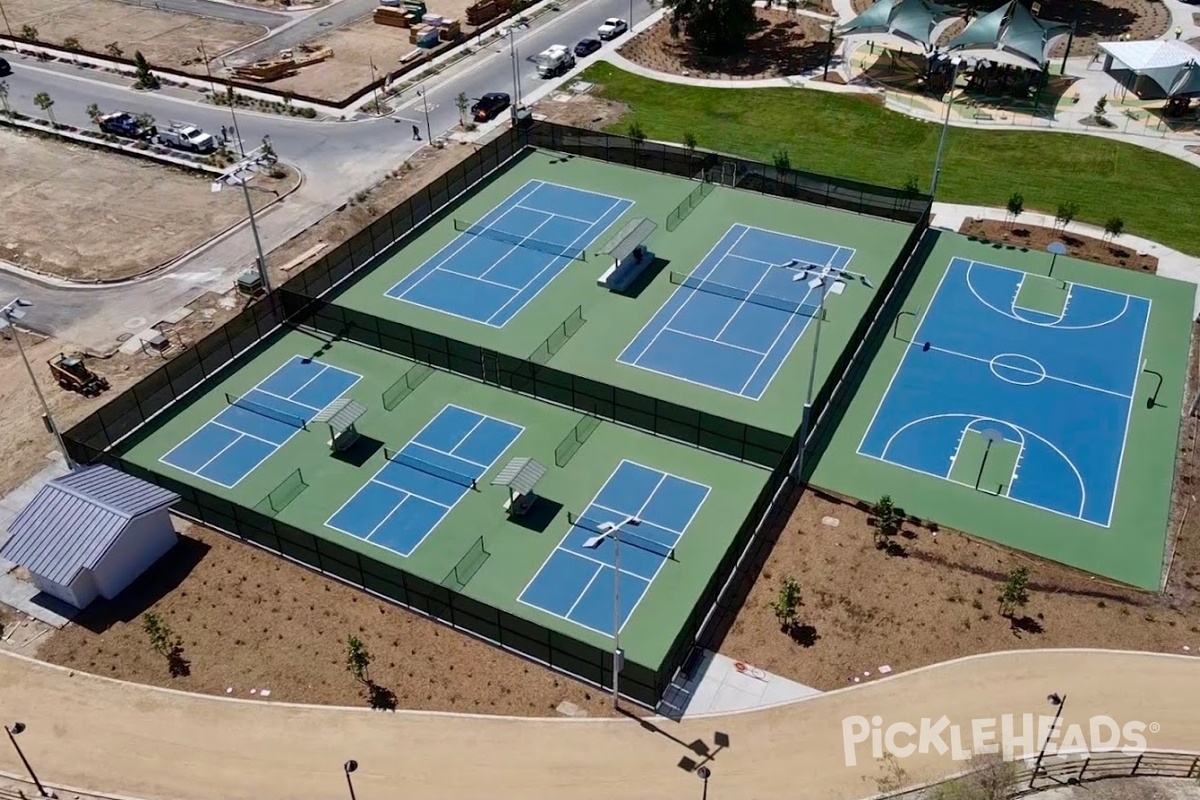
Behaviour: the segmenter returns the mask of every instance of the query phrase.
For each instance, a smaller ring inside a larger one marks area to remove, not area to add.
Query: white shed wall
[[[99,595],[107,599],[112,599],[143,573],[176,544],[177,538],[167,510],[163,509],[131,520],[114,543],[91,572]]]

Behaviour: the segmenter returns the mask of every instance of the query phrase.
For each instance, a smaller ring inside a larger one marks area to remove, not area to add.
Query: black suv
[[[490,121],[498,116],[502,112],[509,107],[511,100],[508,94],[499,92],[485,93],[470,109],[474,121],[481,123]]]
[[[10,75],[12,71],[10,66],[8,62],[4,59],[0,57],[0,76],[5,76]]]

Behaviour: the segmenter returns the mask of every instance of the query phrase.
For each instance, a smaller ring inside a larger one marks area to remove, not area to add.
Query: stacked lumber
[[[487,23],[496,18],[501,13],[498,9],[496,0],[485,0],[482,2],[478,2],[468,7],[466,11],[467,21],[469,25],[478,27]]]
[[[394,27],[407,28],[411,27],[412,23],[412,13],[404,9],[384,6],[380,6],[375,9],[373,16],[373,21],[377,24]]]

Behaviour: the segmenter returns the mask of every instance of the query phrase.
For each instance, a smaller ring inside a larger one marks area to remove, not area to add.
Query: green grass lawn
[[[941,126],[890,112],[869,97],[792,88],[746,89],[692,87],[650,80],[599,62],[584,73],[581,79],[596,82],[603,96],[629,104],[632,112],[612,129],[622,133],[635,120],[652,140],[681,142],[688,131],[696,136],[699,148],[747,156],[770,163],[775,152],[786,149],[793,168],[898,187],[914,176],[928,190]],[[1127,231],[1191,254],[1200,254],[1200,174],[1181,160],[1134,145],[1084,135],[1034,131],[1003,131],[950,128],[939,195],[941,201],[1004,207],[1013,191],[1022,192],[1026,209],[1054,213],[1061,203],[1078,203],[1080,220],[1100,225],[1115,215],[1124,219]]]

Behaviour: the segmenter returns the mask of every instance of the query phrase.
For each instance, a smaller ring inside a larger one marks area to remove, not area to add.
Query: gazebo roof
[[[1018,0],[1011,1],[991,12],[974,18],[945,48],[948,52],[981,58],[1039,70],[1043,69],[1046,62],[1046,53],[1053,38],[1068,33],[1069,27],[1066,23],[1044,22],[1038,19]]]
[[[894,38],[905,44],[916,45],[927,51],[932,49],[935,30],[940,22],[948,19],[957,13],[955,9],[925,0],[879,0],[846,24],[836,28],[836,33],[843,38],[858,37],[872,37],[885,43],[887,38]]]
[[[1104,42],[1099,44],[1100,49],[1122,65],[1138,75],[1147,77],[1159,86],[1170,97],[1200,93],[1200,71],[1196,65],[1200,63],[1200,50],[1183,41],[1173,40],[1156,40],[1152,41]]]

